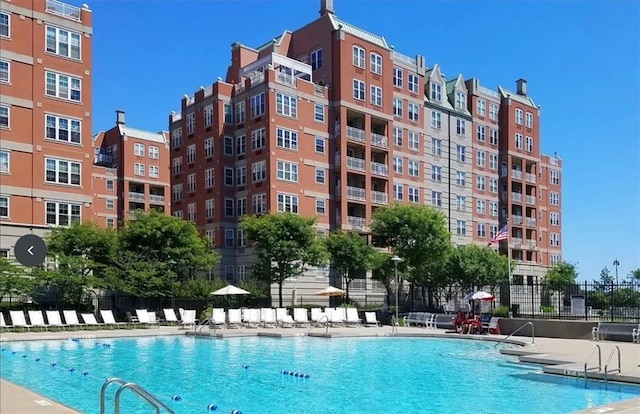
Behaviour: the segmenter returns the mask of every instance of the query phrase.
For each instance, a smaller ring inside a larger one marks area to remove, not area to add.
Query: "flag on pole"
[[[508,224],[505,224],[497,233],[491,240],[488,244],[488,246],[491,246],[491,244],[505,240],[508,240]]]

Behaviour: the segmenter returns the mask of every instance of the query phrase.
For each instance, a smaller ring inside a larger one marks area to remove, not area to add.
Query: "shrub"
[[[491,312],[492,316],[501,317],[508,317],[509,315],[509,308],[506,306],[502,305],[494,308]]]

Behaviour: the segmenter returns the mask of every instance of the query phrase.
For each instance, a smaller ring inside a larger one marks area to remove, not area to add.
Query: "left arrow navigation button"
[[[16,243],[14,249],[14,255],[18,262],[25,266],[39,266],[44,262],[47,252],[46,242],[40,237],[32,234],[28,234],[19,238]]]

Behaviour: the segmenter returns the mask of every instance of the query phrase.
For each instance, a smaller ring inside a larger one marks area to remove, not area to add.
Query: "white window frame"
[[[418,151],[420,147],[420,136],[418,132],[412,131],[408,131],[408,146],[410,150]]]
[[[486,163],[486,152],[482,150],[478,150],[476,156],[476,165],[479,167],[485,167]]]
[[[252,196],[252,213],[255,214],[263,214],[267,212],[267,197],[266,193],[260,193],[262,194],[257,194]]]
[[[266,93],[262,92],[253,96],[252,96],[250,101],[251,107],[251,117],[254,118],[261,116],[265,113],[265,94]]]
[[[516,108],[515,111],[515,123],[519,125],[521,125],[523,124],[523,120],[524,114],[523,110],[519,108]]]
[[[316,168],[315,171],[315,183],[318,184],[325,184],[326,182],[326,170],[323,168]]]
[[[276,128],[277,142],[278,147],[296,151],[298,150],[298,135],[295,131],[287,129],[281,128]]]
[[[410,186],[408,188],[408,201],[411,203],[419,203],[420,201],[420,192],[418,187],[414,187]]]
[[[492,170],[497,170],[498,165],[498,161],[499,159],[497,154],[490,153],[489,156],[489,169]]]
[[[181,184],[177,184],[173,185],[172,191],[173,197],[173,201],[179,201],[183,199],[184,192],[183,191],[183,184],[179,183]]]
[[[493,120],[497,120],[498,118],[498,114],[499,108],[498,110],[498,105],[494,104],[490,104],[490,119]]]
[[[178,174],[182,173],[183,169],[183,162],[182,164],[183,159],[181,155],[172,159],[172,170],[174,175],[178,175]]]
[[[403,128],[399,127],[394,127],[393,135],[394,141],[394,145],[400,147],[404,146],[403,145]]]
[[[299,197],[295,195],[283,193],[277,193],[277,212],[290,212],[298,215],[299,209]]]
[[[261,182],[265,180],[266,180],[266,170],[267,172],[266,160],[261,160],[263,161],[255,162],[252,165],[252,182],[254,183]]]
[[[417,104],[409,102],[408,105],[408,117],[409,121],[415,122],[419,122],[419,114],[420,108]]]
[[[196,203],[189,203],[187,206],[187,220],[192,221],[196,221],[197,215],[197,207]]]
[[[234,169],[230,167],[225,167],[224,170],[224,185],[227,186],[234,186]]]
[[[371,51],[370,56],[370,68],[371,72],[378,75],[382,75],[383,57],[379,54]]]
[[[58,116],[50,114],[45,114],[45,139],[60,142],[78,144],[82,144],[82,120]],[[68,139],[64,139],[63,134],[65,131]]]
[[[146,149],[144,144],[138,143],[134,143],[134,156],[139,157],[145,157],[145,151]]]
[[[394,200],[398,201],[402,201],[404,197],[403,198],[404,192],[404,186],[400,184],[394,184],[393,187]]]
[[[486,187],[486,180],[485,176],[477,176],[476,179],[476,189],[480,191],[485,191]]]
[[[225,198],[224,201],[224,216],[227,217],[234,217],[235,213],[235,202],[234,198]]]
[[[149,165],[149,169],[148,173],[150,178],[159,178],[159,166],[155,165]]]
[[[396,117],[402,118],[403,116],[403,100],[399,98],[394,98],[393,101],[393,115]]]
[[[277,178],[278,180],[296,183],[298,182],[298,165],[299,164],[287,161],[279,160],[277,162]]]
[[[82,102],[82,79],[78,77],[73,76],[52,71],[45,71],[45,96],[62,99],[74,102]],[[66,87],[60,84],[66,80]],[[77,100],[74,96],[73,92],[77,92]]]
[[[466,198],[467,197],[458,195],[456,198],[456,210],[459,211],[466,211]]]
[[[247,184],[247,168],[246,166],[236,167],[236,185],[239,186],[243,186]]]
[[[233,156],[234,154],[234,137],[232,136],[228,136],[228,135],[223,138],[224,139],[223,143],[224,147],[224,155]]]
[[[324,105],[320,104],[315,104],[314,107],[314,119],[316,122],[323,123],[325,122],[325,109]]]
[[[418,93],[419,91],[419,78],[418,74],[408,73],[408,82],[407,87],[410,92],[414,93]]]
[[[179,127],[171,131],[171,136],[172,144],[173,148],[176,148],[182,145],[183,141],[182,136],[182,129],[183,128]]]
[[[80,222],[82,217],[82,205],[78,203],[74,203],[53,201],[45,201],[45,222],[47,226],[68,226],[75,222]],[[54,222],[50,222],[49,217],[49,209],[50,205],[54,207],[55,218]],[[67,216],[67,224],[61,224],[61,217],[65,215]],[[62,213],[62,207],[66,207],[67,214]],[[76,210],[78,214],[75,216],[73,210]]]
[[[476,210],[477,214],[482,214],[483,216],[486,212],[486,201],[481,199],[477,199],[479,200],[476,200]]]
[[[441,182],[442,180],[442,167],[440,166],[432,165],[432,169],[431,176],[432,181]]]
[[[187,164],[191,164],[195,163],[196,159],[196,143],[188,145],[187,150]]]
[[[209,158],[213,156],[214,154],[214,147],[213,138],[208,138],[204,140],[204,156],[205,158]]]
[[[490,178],[489,181],[489,191],[492,193],[498,193],[498,179],[496,178]]]
[[[442,151],[442,143],[441,139],[436,138],[432,138],[431,141],[431,145],[432,149],[431,153],[432,155],[437,157],[441,157]]]
[[[529,112],[526,112],[525,117],[525,126],[528,128],[533,128],[534,120],[534,118],[533,113]]]
[[[297,116],[297,97],[295,97],[278,92],[276,95],[276,110],[277,114],[294,118],[298,117]]]
[[[321,215],[326,215],[326,200],[324,199],[316,199],[316,214]]]
[[[442,125],[441,117],[441,113],[437,111],[431,111],[431,127],[435,129],[441,129]]]
[[[477,237],[480,238],[485,238],[486,236],[486,224],[484,223],[478,223],[477,226]]]
[[[9,129],[11,126],[11,107],[7,105],[0,105],[0,128],[5,128]]]
[[[7,195],[0,195],[0,218],[5,218],[5,219],[10,217],[10,197]]]
[[[533,146],[534,148],[533,142],[533,138],[528,136],[526,137],[525,138],[525,150],[528,152],[533,152]]]
[[[316,70],[322,68],[323,64],[323,49],[321,48],[317,48],[319,49],[313,50],[310,54],[310,64],[312,68],[312,70]]]
[[[376,106],[382,107],[383,96],[382,92],[382,88],[374,85],[371,85],[370,90],[371,94],[370,98],[371,100],[371,104],[375,105]]]
[[[430,91],[430,99],[433,100],[440,102],[442,101],[442,85],[438,83],[434,82],[431,82]]]
[[[364,101],[366,100],[366,86],[365,82],[357,79],[353,79],[353,98],[357,100]]]
[[[315,152],[320,154],[324,154],[326,151],[326,143],[324,138],[322,137],[316,137],[315,140]]]
[[[196,174],[192,173],[187,176],[187,192],[190,193],[194,193],[196,192],[197,184]]]
[[[466,172],[462,171],[456,171],[456,185],[458,186],[465,187],[466,185]]]
[[[71,59],[77,60],[81,60],[82,56],[82,35],[79,33],[49,25],[47,25],[45,31],[45,52]],[[67,51],[66,55],[60,50],[66,45]],[[65,34],[67,38],[66,42],[62,39]],[[77,43],[74,48],[74,39]],[[73,52],[77,50],[77,55]],[[53,33],[53,37],[49,36]],[[50,43],[51,39],[54,43]]]
[[[456,92],[455,95],[455,105],[456,109],[461,110],[466,109],[466,94],[462,92]]]
[[[353,65],[359,68],[364,69],[365,69],[366,60],[366,53],[365,49],[359,46],[354,45],[352,49],[353,59],[352,58]]]
[[[11,152],[9,151],[0,151],[0,173],[9,174],[11,169]]]
[[[438,191],[432,191],[431,194],[431,205],[437,207],[442,207],[442,192]]]
[[[236,201],[236,216],[238,217],[242,217],[246,215],[247,215],[247,198],[245,197],[241,197],[243,198],[238,198]]]
[[[477,140],[481,142],[485,142],[486,140],[486,127],[483,125],[477,125]]]
[[[458,118],[456,120],[456,134],[459,136],[465,136],[466,134],[466,121],[462,119]]]
[[[499,133],[497,129],[490,128],[490,145],[497,146],[498,146],[499,142]]]
[[[3,23],[0,25],[0,37],[3,38],[10,38],[11,36],[11,14],[7,13],[0,13],[0,19],[3,19],[2,20],[6,19],[6,23],[7,24]]]
[[[408,160],[408,176],[413,177],[418,177],[419,175],[419,169],[420,164],[419,161],[415,160]]]
[[[466,147],[462,145],[457,144],[456,147],[456,158],[458,162],[464,163],[466,160]]]
[[[195,126],[196,122],[195,118],[195,114],[196,113],[192,112],[186,115],[186,130],[188,135],[193,134],[195,131]]]
[[[205,106],[203,113],[204,121],[204,125],[205,127],[209,127],[213,125],[214,113],[214,109],[212,104]]]
[[[395,87],[402,88],[403,84],[403,70],[399,68],[395,67],[393,69],[393,84]]]
[[[235,125],[244,124],[246,120],[246,103],[243,99],[242,101],[236,103],[235,106]]]
[[[47,157],[45,160],[45,169],[44,173],[45,177],[45,182],[49,184],[54,184],[78,187],[82,185],[82,162]],[[72,175],[71,171],[74,166],[77,167],[78,171],[77,176],[78,180],[77,184],[72,182]],[[61,166],[66,165],[66,170],[67,178],[66,182],[61,181]],[[47,176],[49,171],[54,171],[55,175],[55,179],[49,180]],[[56,163],[53,170],[49,170],[49,166],[50,162]]]
[[[477,112],[479,116],[484,117],[486,114],[486,102],[484,99],[478,98],[476,108],[477,106]]]
[[[403,158],[401,157],[394,157],[393,160],[393,169],[394,173],[401,174],[403,174],[403,163],[404,165]]]
[[[252,131],[251,134],[251,140],[252,150],[255,151],[265,147],[266,145],[266,128],[260,128],[260,129]]]
[[[215,215],[215,199],[206,199],[205,202],[205,218],[208,219],[213,218]]]
[[[149,146],[148,151],[148,158],[153,159],[159,159],[159,147],[155,146]]]
[[[215,172],[214,168],[210,168],[205,170],[204,175],[205,187],[206,189],[213,188],[215,184]]]
[[[5,83],[10,83],[11,79],[11,65],[10,61],[1,58],[0,63],[0,82]]]
[[[555,185],[559,185],[560,183],[560,172],[557,170],[549,169],[549,179],[551,184]]]
[[[523,136],[522,134],[516,133],[515,136],[515,144],[516,148],[521,149],[523,148]]]
[[[246,152],[246,135],[241,135],[237,137],[236,138],[236,145],[235,152],[236,150],[236,155],[244,155]]]
[[[456,227],[456,234],[459,236],[466,236],[466,221],[462,220],[457,220]]]

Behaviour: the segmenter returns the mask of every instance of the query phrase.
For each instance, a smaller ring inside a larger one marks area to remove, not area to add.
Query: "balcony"
[[[100,152],[95,156],[94,162],[96,165],[101,166],[108,166],[112,164],[113,162],[113,158],[112,154]]]
[[[371,173],[376,175],[383,176],[388,176],[388,166],[385,164],[380,163],[371,161]]]
[[[388,204],[388,194],[383,192],[375,191],[372,190],[371,193],[372,203],[377,204],[384,205]]]
[[[235,90],[235,94],[237,95],[242,93],[245,92],[245,86],[244,82],[240,82],[242,83],[235,84],[234,88]]]
[[[364,188],[349,186],[347,186],[347,199],[351,200],[362,201],[366,201],[366,191]]]
[[[251,87],[255,86],[264,82],[265,80],[265,73],[263,72],[259,72],[259,71],[254,73],[249,76]]]
[[[511,175],[513,179],[516,179],[521,180],[522,178],[522,171],[520,170],[512,169]]]
[[[62,2],[55,0],[46,0],[46,11],[49,13],[64,17],[72,20],[80,22],[81,20],[81,9],[78,7],[66,4]]]
[[[371,145],[374,146],[382,148],[388,148],[388,140],[386,136],[374,133],[371,133]]]
[[[535,205],[536,203],[536,198],[535,196],[527,195],[526,198],[526,203],[530,205]]]
[[[530,250],[532,250],[536,248],[536,244],[535,240],[531,239],[527,239],[527,248]]]
[[[349,126],[347,126],[346,129],[347,139],[358,142],[365,142],[366,138],[364,130]]]
[[[362,172],[366,171],[366,163],[364,159],[359,158],[355,157],[347,156],[347,168],[350,170],[358,171],[362,171]]]
[[[353,227],[354,228],[361,229],[365,227],[366,225],[366,220],[364,217],[348,216],[347,219],[347,224]]]
[[[324,96],[325,87],[323,85],[319,85],[318,84],[314,85],[314,94],[317,96]]]
[[[531,173],[526,173],[526,182],[533,183],[535,184],[536,182],[536,175]]]
[[[523,199],[523,194],[521,193],[512,192],[512,201],[515,202],[521,203]]]
[[[296,85],[296,78],[293,76],[287,73],[283,72],[277,72],[276,78],[276,82],[283,84],[290,85],[295,87]]]
[[[134,192],[129,192],[129,200],[132,201],[140,201],[144,202],[145,200],[145,195],[144,193]]]
[[[165,200],[165,197],[162,195],[151,194],[149,197],[150,202],[156,204],[164,204]]]
[[[526,220],[526,225],[529,227],[535,227],[536,225],[536,220],[535,218],[527,217]]]
[[[515,225],[522,225],[523,221],[523,217],[520,215],[513,215],[512,218],[512,223]]]
[[[521,238],[517,238],[517,237],[512,239],[512,244],[514,248],[520,248],[522,245],[523,239]]]

